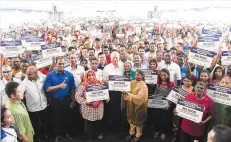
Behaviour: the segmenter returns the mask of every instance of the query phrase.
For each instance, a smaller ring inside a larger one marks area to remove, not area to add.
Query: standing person
[[[116,131],[117,131],[120,129],[121,125],[121,92],[117,91],[109,91],[110,98],[110,102],[107,104],[105,104],[105,114],[104,118],[106,122],[105,121],[105,126],[107,126]],[[121,64],[119,64],[119,57],[120,57],[118,52],[115,51],[111,53],[111,63],[106,66],[103,71],[103,79],[105,83],[108,83],[109,77],[109,75],[116,75],[123,76],[123,70],[124,72],[123,65]]]
[[[103,79],[103,71],[100,69],[98,69],[98,59],[96,58],[92,58],[91,61],[91,68],[94,72],[95,70],[97,80],[102,81]]]
[[[147,69],[147,67],[141,63],[141,58],[139,54],[134,54],[133,57],[134,61],[133,70],[136,71],[138,69]]]
[[[106,56],[105,53],[101,52],[98,54],[99,63],[98,68],[99,69],[103,70],[104,68],[107,64],[106,60]]]
[[[24,80],[25,76],[26,78],[26,73],[27,69],[30,65],[29,61],[25,59],[22,59],[20,63],[21,71],[16,74],[15,77],[20,79],[23,80]]]
[[[202,121],[200,123],[196,123],[191,121],[187,119],[183,119],[182,121],[181,128],[182,129],[180,139],[181,142],[188,142],[196,140],[200,142],[203,142],[204,138],[203,138],[205,130],[205,125],[214,115],[215,114],[213,101],[206,95],[205,91],[206,87],[206,83],[202,82],[203,81],[198,81],[195,87],[195,92],[190,93],[186,95],[185,100],[186,100],[200,104],[204,106],[204,109]]]
[[[99,85],[101,84],[99,80],[97,80],[95,71],[91,70],[88,70],[85,74],[85,78],[83,82],[82,82],[75,95],[75,97],[77,101],[81,106],[81,112],[83,119],[84,117],[84,122],[85,126],[84,127],[84,131],[86,135],[86,139],[90,141],[94,139],[94,135],[95,137],[96,135],[99,140],[103,139],[103,134],[102,136],[100,128],[101,126],[101,121],[103,117],[104,113],[104,105],[103,101],[90,102],[86,102],[86,86]],[[107,99],[106,102],[108,103],[110,99]]]
[[[146,120],[147,116],[147,112],[148,94],[148,89],[144,81],[144,74],[141,70],[137,70],[136,73],[136,80],[133,80],[131,83],[131,91],[127,93],[123,93],[124,100],[126,101],[127,105],[127,119],[130,125],[129,135],[126,138],[126,140],[128,140],[132,139],[132,142],[136,142],[139,141],[142,135],[143,124]]]
[[[65,70],[64,69],[65,60],[62,58],[57,58],[56,63],[56,69],[49,73],[48,74],[45,81],[44,86],[45,91],[48,93],[49,99],[49,104],[51,109],[52,115],[52,121],[53,129],[55,137],[55,141],[59,141],[61,135],[65,134],[67,138],[71,138],[70,135],[70,130],[71,132],[70,125],[70,111],[71,97],[74,97],[75,88],[75,84],[73,74]]]
[[[20,64],[20,58],[19,57],[15,57],[12,59],[13,65],[13,67],[11,72],[13,77],[18,73],[21,71]]]
[[[33,127],[35,131],[35,136],[34,138],[35,142],[39,142],[41,140],[46,140],[46,135],[50,141],[51,139],[51,132],[52,132],[49,121],[49,115],[48,110],[47,99],[45,93],[43,89],[44,83],[46,76],[42,74],[38,74],[37,68],[35,66],[31,66],[27,69],[26,74],[27,72],[27,77],[21,82],[20,87],[21,90],[25,97],[25,101]]]
[[[15,121],[14,126],[18,136],[24,142],[33,142],[34,130],[31,123],[30,118],[25,106],[21,100],[23,99],[23,95],[20,90],[19,85],[19,83],[15,82],[8,82],[10,83],[6,84],[5,91],[9,99],[6,105],[6,106],[12,113],[15,119]]]
[[[124,63],[124,74],[122,75],[127,76],[128,76],[132,79],[130,80],[135,80],[135,72],[136,71],[132,70],[132,63],[128,61]]]
[[[5,107],[1,107],[1,142],[18,142],[17,139],[17,135],[15,130],[13,126],[13,125],[15,122],[14,117],[10,110]]]

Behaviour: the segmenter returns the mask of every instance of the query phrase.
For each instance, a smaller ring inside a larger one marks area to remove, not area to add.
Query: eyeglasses
[[[12,71],[2,71],[3,74],[8,74]]]

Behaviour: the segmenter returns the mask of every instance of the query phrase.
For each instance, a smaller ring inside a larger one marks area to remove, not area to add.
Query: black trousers
[[[166,110],[157,108],[153,108],[153,110],[152,110],[155,115],[153,115],[154,128],[155,129],[153,130],[158,132],[167,134],[168,130],[168,126],[170,122],[170,120],[168,116],[169,114],[167,113],[170,113]]]
[[[62,99],[50,99],[49,101],[52,117],[52,126],[54,134],[54,136],[58,136],[67,133],[69,133],[73,130],[71,130],[70,119],[70,106],[71,100],[70,96],[66,96]]]
[[[194,142],[194,140],[196,140],[200,142],[203,142],[204,141],[203,136],[199,137],[195,137],[190,135],[186,133],[182,130],[181,133],[180,138],[180,142]]]
[[[110,101],[109,103],[105,103],[104,110],[104,116],[103,120],[105,125],[104,130],[105,131],[111,130],[118,131],[120,130],[121,126],[121,92],[115,91],[110,91],[109,93],[110,97]]]
[[[35,142],[37,142],[40,138],[40,140],[44,140],[46,139],[46,135],[50,140],[52,138],[52,134],[51,123],[50,119],[49,108],[45,108],[45,109],[40,111],[34,112],[29,112],[29,114],[32,124],[33,127],[35,132],[34,139]]]
[[[88,140],[94,140],[94,138],[98,136],[101,132],[101,128],[100,130],[101,124],[101,120],[91,121],[85,119],[84,121],[84,125],[85,139]]]

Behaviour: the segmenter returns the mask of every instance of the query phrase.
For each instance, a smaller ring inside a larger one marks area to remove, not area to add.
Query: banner
[[[226,105],[231,106],[231,93],[230,88],[223,87],[218,85],[210,84],[208,84],[207,90],[207,94],[214,102]]]
[[[58,56],[62,55],[62,51],[61,48],[60,43],[55,43],[57,44],[49,44],[43,45],[41,46],[43,58],[49,58]]]
[[[204,108],[204,106],[203,105],[188,101],[179,99],[177,103],[176,110],[177,115],[184,118],[192,121],[198,123],[202,121],[203,114]]]
[[[131,87],[131,82],[130,77],[121,76],[113,75],[109,75],[109,90],[112,91],[119,91],[123,92],[123,91],[127,92],[130,91]]]
[[[50,58],[42,58],[44,59],[40,59],[33,61],[36,63],[36,67],[39,69],[50,65],[52,64],[52,59]]]
[[[180,87],[177,86],[173,88],[170,92],[166,99],[176,104],[177,104],[178,99],[184,99],[188,93],[188,92],[183,89]]]
[[[86,86],[86,100],[87,102],[91,102],[105,100],[109,98],[109,94],[108,85],[98,85],[96,86]]]
[[[196,64],[194,65],[206,66],[211,65],[212,62],[214,57],[216,56],[216,53],[211,51],[205,50],[200,48],[194,47],[192,47],[189,53],[189,54],[188,58],[189,56],[188,62],[191,63]]]
[[[231,65],[231,51],[222,51],[221,56],[221,61],[222,65]]]
[[[220,44],[220,40],[219,37],[211,36],[207,36],[203,37],[198,37],[198,41],[197,46],[200,48],[211,51],[217,52],[219,49]]]
[[[169,103],[166,99],[160,96],[149,96],[148,101],[148,108],[163,108],[163,109],[167,107],[168,107]]]
[[[22,47],[22,42],[20,41],[1,41],[0,49],[0,53],[3,54],[4,57],[16,57],[23,53],[24,51]]]
[[[22,44],[28,51],[33,50],[41,50],[41,45],[45,45],[45,39],[44,37],[34,36],[27,36],[23,38],[22,43]]]
[[[142,69],[143,73],[144,71],[145,79],[145,83],[148,84],[157,84],[158,75],[157,72],[158,71],[154,71],[149,69]]]
[[[207,30],[203,28],[202,31],[202,36],[212,36],[221,37],[222,35],[222,33],[217,31],[218,30]]]

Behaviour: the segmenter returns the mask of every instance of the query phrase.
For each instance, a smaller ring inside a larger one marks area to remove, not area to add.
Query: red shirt
[[[107,60],[107,64],[110,64],[111,63],[111,59],[109,54],[106,58]]]
[[[212,100],[206,95],[201,99],[197,99],[195,95],[195,92],[191,92],[193,93],[189,93],[185,98],[185,100],[186,100],[199,104],[203,105],[205,108],[203,113],[203,117],[202,120],[203,120],[207,119],[204,117],[209,116],[214,116],[215,113],[214,108],[214,104]],[[181,125],[181,129],[186,133],[192,136],[203,136],[204,134],[205,125],[199,125],[199,124],[189,120],[185,119],[184,118]]]

